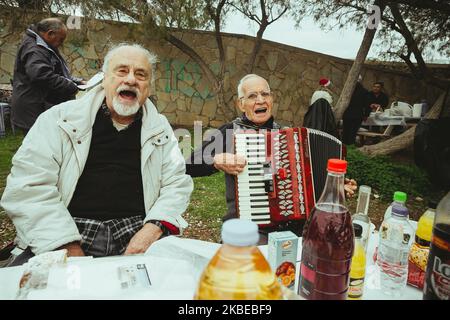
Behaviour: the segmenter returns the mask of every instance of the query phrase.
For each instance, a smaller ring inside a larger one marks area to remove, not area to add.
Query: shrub
[[[362,153],[354,147],[348,147],[347,152],[348,169],[347,176],[356,180],[359,185],[367,185],[372,187],[374,193],[379,194],[382,199],[387,201],[391,201],[394,191],[402,191],[407,193],[409,198],[420,196],[425,199],[439,199],[442,193],[442,191],[436,189],[429,180],[426,174],[415,165],[409,164],[396,163],[386,156],[382,156],[370,157]]]

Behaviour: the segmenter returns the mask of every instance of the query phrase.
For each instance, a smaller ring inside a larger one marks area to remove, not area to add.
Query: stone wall
[[[217,127],[225,122],[224,114],[218,109],[213,87],[201,70],[200,66],[179,50],[166,42],[144,37],[138,27],[123,23],[82,20],[81,30],[70,30],[62,51],[68,62],[74,75],[88,79],[100,69],[110,43],[137,41],[156,53],[159,57],[153,87],[157,100],[158,109],[165,115],[173,125],[192,126],[194,120],[201,120],[205,126]],[[264,41],[256,62],[255,72],[268,80],[274,95],[274,116],[285,125],[301,125],[309,104],[310,97],[317,86],[319,78],[325,76],[331,79],[335,103],[342,89],[348,72],[351,66],[351,61],[268,41]],[[391,102],[395,100],[405,101],[412,104],[426,98],[432,104],[438,95],[438,89],[421,84],[406,73],[394,71],[387,71],[372,64],[365,67],[363,73],[363,84],[369,89],[373,82],[379,80],[383,81]],[[253,46],[253,37],[239,35],[226,34],[224,38],[226,53],[226,73],[225,86],[227,103],[232,106],[237,96],[237,82],[245,74],[242,66],[246,63]],[[29,22],[0,13],[0,83],[8,83],[12,79],[15,56],[24,31]],[[195,49],[214,71],[219,69],[219,56],[213,33],[193,31],[182,35],[182,39]]]

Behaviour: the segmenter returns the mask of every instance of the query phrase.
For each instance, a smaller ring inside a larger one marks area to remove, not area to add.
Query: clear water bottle
[[[240,219],[231,219],[224,223],[222,229],[222,238],[223,244],[209,263],[202,274],[194,299],[199,300],[279,300],[283,298],[280,285],[270,267],[267,261],[256,245],[259,239],[258,226],[252,221]]]
[[[370,199],[371,187],[364,185],[360,185],[359,192],[355,214],[352,216],[352,220],[353,224],[357,224],[361,226],[362,229],[361,240],[365,253],[367,251],[367,247],[370,235],[370,226],[371,222],[368,216],[368,210]]]
[[[408,266],[408,257],[409,251],[414,239],[414,229],[408,221],[408,209],[403,206],[395,204],[392,208],[392,215],[382,222],[379,233],[379,242],[377,263],[380,268],[381,286],[383,292],[388,295],[395,296],[401,296],[403,291],[407,284]]]
[[[407,198],[407,194],[403,192],[399,191],[394,192],[393,201],[390,206],[386,209],[384,217],[384,221],[385,220],[392,215],[391,214],[392,206],[395,204],[399,204],[405,206],[405,205]]]

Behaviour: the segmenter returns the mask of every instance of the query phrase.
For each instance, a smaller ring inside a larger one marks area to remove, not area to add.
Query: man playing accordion
[[[281,129],[280,125],[276,123],[272,115],[273,97],[268,82],[263,78],[255,74],[248,74],[241,79],[238,86],[238,107],[243,112],[241,116],[219,128],[215,133],[203,141],[202,145],[194,151],[186,161],[186,173],[193,177],[208,176],[220,170],[225,173],[227,212],[223,219],[224,220],[240,217],[236,207],[236,176],[243,172],[248,163],[245,157],[233,152],[234,137],[233,133],[244,131],[253,131],[258,132],[277,129]],[[296,220],[268,226],[260,226],[260,244],[266,244],[268,233],[276,231],[291,231],[300,236],[304,220]],[[357,187],[355,180],[348,180],[345,187],[347,196],[353,195]]]

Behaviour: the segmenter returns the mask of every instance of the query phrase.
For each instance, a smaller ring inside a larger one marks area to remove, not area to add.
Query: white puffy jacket
[[[23,249],[29,246],[35,254],[51,251],[67,243],[82,239],[75,223],[67,209],[87,159],[92,135],[92,128],[98,111],[105,97],[104,89],[98,85],[80,99],[66,102],[53,107],[40,115],[12,160],[12,168],[0,203],[14,223],[17,233],[16,244]],[[146,215],[144,222],[151,219],[166,221],[176,226],[181,230],[188,225],[180,215],[186,210],[193,187],[192,178],[185,174],[185,163],[172,129],[166,118],[158,113],[154,105],[147,99],[143,109],[141,136],[141,167]]]

